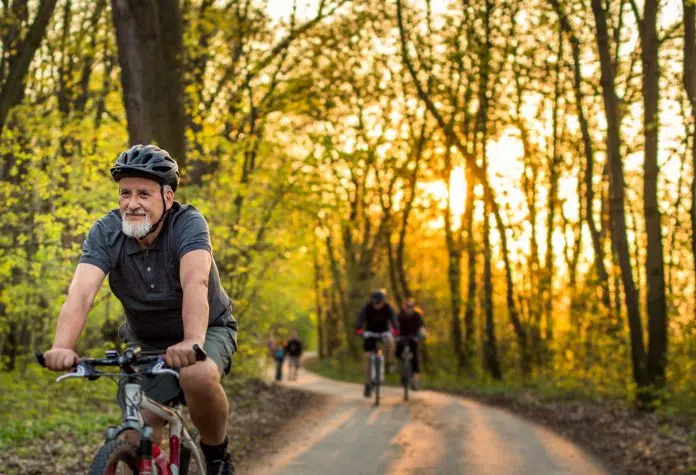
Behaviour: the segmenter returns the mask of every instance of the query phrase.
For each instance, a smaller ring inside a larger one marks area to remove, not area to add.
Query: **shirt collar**
[[[163,229],[157,237],[155,241],[147,248],[142,248],[139,244],[135,238],[126,236],[125,246],[126,252],[128,256],[135,254],[139,252],[150,251],[161,251],[161,245],[162,237],[166,229]]]

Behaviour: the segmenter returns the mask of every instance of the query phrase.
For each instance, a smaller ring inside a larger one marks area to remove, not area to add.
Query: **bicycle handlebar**
[[[56,383],[68,378],[86,378],[92,380],[97,380],[101,375],[108,375],[95,369],[98,366],[111,366],[118,367],[130,375],[137,374],[169,374],[179,378],[179,373],[165,367],[164,357],[166,353],[141,355],[141,347],[132,347],[126,349],[121,355],[115,350],[107,350],[105,358],[81,358],[79,363],[74,367],[72,373],[67,373],[57,378]],[[194,344],[192,348],[196,356],[196,361],[205,361],[207,358],[207,354],[198,344]],[[147,364],[148,362],[152,365],[141,372],[135,372],[131,366],[138,364]],[[42,353],[37,351],[35,354],[38,362],[42,367],[46,367],[45,359]]]
[[[388,337],[392,335],[391,331],[382,332],[378,332],[364,331],[362,335],[365,338],[383,338]]]
[[[396,340],[403,341],[407,341],[411,340],[419,342],[423,340],[425,338],[421,335],[400,335],[394,338],[398,339]]]

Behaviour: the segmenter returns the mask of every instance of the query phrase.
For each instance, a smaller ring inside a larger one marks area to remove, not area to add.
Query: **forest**
[[[94,221],[117,206],[117,189],[108,172],[119,153],[133,144],[156,143],[177,159],[183,178],[175,199],[201,210],[209,224],[215,259],[241,328],[234,370],[248,375],[258,371],[267,336],[297,329],[322,358],[355,360],[361,351],[353,330],[355,317],[373,288],[385,288],[394,307],[412,295],[424,312],[428,334],[424,355],[426,380],[548,388],[567,394],[627,400],[646,410],[665,408],[686,416],[695,415],[696,305],[696,3],[692,0],[294,0],[3,0],[0,4],[0,342],[2,373],[25,372],[36,349],[47,349],[87,232]],[[90,315],[79,349],[86,352],[116,345],[123,308],[104,284]]]

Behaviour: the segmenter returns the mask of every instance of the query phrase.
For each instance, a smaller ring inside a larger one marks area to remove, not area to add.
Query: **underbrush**
[[[24,441],[42,437],[50,437],[69,438],[76,443],[83,443],[95,437],[102,438],[106,427],[120,423],[121,413],[116,400],[117,386],[115,380],[105,376],[93,382],[85,379],[71,379],[58,383],[54,382],[60,374],[45,370],[32,362],[12,372],[0,372],[0,451],[8,448],[19,449]],[[260,362],[247,357],[242,364],[235,364],[233,374],[223,380],[228,390],[238,392],[240,387],[245,387],[244,381],[259,374],[263,367]]]

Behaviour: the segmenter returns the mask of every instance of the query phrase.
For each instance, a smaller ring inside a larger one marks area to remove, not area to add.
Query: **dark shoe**
[[[411,385],[411,389],[414,391],[416,391],[420,390],[420,386],[418,382],[412,381]]]
[[[235,469],[233,464],[229,453],[225,453],[223,458],[215,460],[207,461],[207,475],[235,475]]]
[[[369,398],[371,395],[371,385],[369,384],[365,384],[364,391],[364,396],[365,398]]]

